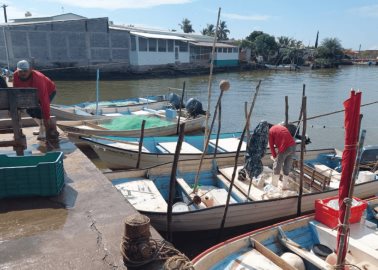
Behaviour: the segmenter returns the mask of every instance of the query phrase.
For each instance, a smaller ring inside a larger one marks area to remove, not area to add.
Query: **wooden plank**
[[[17,92],[8,91],[7,96],[8,103],[10,110],[10,115],[12,119],[12,124],[15,144],[14,149],[16,151],[17,155],[24,155],[24,149],[26,149],[26,139],[25,135],[23,135],[21,128],[20,119],[20,115],[18,109],[18,99]]]
[[[270,260],[275,264],[280,267],[284,270],[296,270],[296,268],[290,265],[277,255],[264,246],[259,242],[256,240],[252,238],[250,238],[250,240],[254,248],[263,255]]]
[[[12,93],[17,101],[17,108],[20,109],[39,107],[39,102],[38,98],[37,89],[31,88],[0,88],[0,110],[10,110],[10,106],[8,100],[8,93]]]

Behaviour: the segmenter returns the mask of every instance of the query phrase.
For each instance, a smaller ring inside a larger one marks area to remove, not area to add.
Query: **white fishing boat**
[[[227,195],[230,185],[235,157],[217,158],[216,162],[211,159],[204,159],[199,179],[199,190],[197,194],[202,198],[202,203],[198,205],[192,202],[195,175],[199,165],[199,160],[179,161],[177,173],[177,198],[172,217],[172,231],[198,231],[219,229],[223,215]],[[249,194],[250,181],[241,181],[236,178],[231,194],[231,199],[225,224],[225,228],[229,228],[249,224],[256,224],[295,216],[297,214],[299,181],[298,168],[291,173],[290,190],[282,190],[281,182],[277,188],[273,188],[271,184],[271,170],[266,166],[262,177],[266,178],[266,186],[261,188],[252,183]],[[167,213],[168,185],[172,168],[171,163],[148,169],[123,172],[115,172],[106,174],[113,184],[138,211],[150,217],[152,223],[157,230],[166,230],[167,224]],[[329,175],[318,172],[314,169],[305,174],[305,178],[300,213],[308,213],[314,210],[314,200],[337,195],[339,189]],[[355,195],[365,199],[378,193],[378,181],[366,179],[355,185]],[[321,153],[327,153],[333,156],[337,154],[334,149],[306,151],[305,160],[313,160]],[[265,165],[272,160],[264,159]],[[244,162],[242,157],[239,162]],[[238,171],[243,167],[239,166]]]
[[[159,96],[152,96],[141,98],[132,98],[119,100],[101,101],[98,103],[97,112],[96,110],[96,102],[88,102],[71,105],[50,104],[51,115],[56,116],[58,120],[85,120],[104,119],[112,117],[120,116],[145,109],[161,110],[169,106],[169,102],[165,95],[161,95]]]
[[[326,225],[316,220],[314,215],[297,218],[241,235],[213,246],[196,257],[192,261],[196,270],[229,270],[254,269],[267,270],[282,269],[286,270],[305,269],[309,270],[324,269],[336,269],[331,264],[331,259],[326,259],[330,253],[336,249],[337,230]],[[349,245],[346,259],[348,269],[378,270],[378,264],[378,199],[376,197],[368,201],[369,205],[361,221],[350,225]]]
[[[139,158],[139,168],[143,169],[153,167],[162,164],[173,162],[175,149],[177,144],[177,136],[161,137],[147,137],[143,139],[143,144],[139,154],[139,138],[127,137],[85,137],[83,136],[79,139],[84,143],[88,144],[105,164],[109,168],[114,170],[136,168]],[[200,159],[204,148],[204,135],[189,135],[184,138],[181,149],[180,160],[196,160]],[[220,135],[217,148],[217,157],[235,156],[240,139],[240,133],[226,133]],[[216,148],[216,135],[211,135],[207,153],[204,157],[209,158],[213,156]],[[246,150],[246,142],[242,142],[241,155],[244,155]]]

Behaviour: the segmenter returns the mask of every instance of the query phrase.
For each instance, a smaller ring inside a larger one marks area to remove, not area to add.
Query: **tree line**
[[[242,48],[249,48],[251,52],[251,57],[255,59],[262,58],[263,62],[277,65],[282,64],[289,64],[302,65],[307,60],[312,61],[315,65],[322,66],[333,66],[339,62],[344,58],[343,48],[339,39],[335,38],[324,38],[318,47],[319,31],[317,34],[314,46],[309,46],[305,47],[302,41],[285,36],[279,36],[277,38],[262,31],[254,31],[245,38],[241,40],[236,40],[234,43]],[[230,32],[225,21],[220,20],[217,34],[217,40],[228,40]],[[179,24],[184,33],[191,33],[195,32],[189,19],[184,18],[180,24]],[[208,25],[199,32],[203,35],[215,36],[216,28],[213,24],[206,24]]]

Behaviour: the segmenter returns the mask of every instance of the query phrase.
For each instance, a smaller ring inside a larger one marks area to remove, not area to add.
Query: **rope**
[[[163,269],[168,270],[195,270],[189,258],[182,253],[176,249],[168,242],[164,240],[158,240],[150,238],[145,238],[131,239],[125,236],[123,236],[121,244],[121,253],[123,258],[124,264],[128,267],[139,267],[145,265],[154,261],[166,261]]]

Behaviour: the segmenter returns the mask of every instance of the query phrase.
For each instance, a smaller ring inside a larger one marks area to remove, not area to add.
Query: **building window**
[[[136,51],[136,37],[132,35],[130,36],[131,40],[131,51]]]
[[[223,48],[223,53],[227,53],[227,48]]]
[[[173,52],[174,45],[174,41],[172,40],[167,40],[168,44],[168,52]]]
[[[234,47],[233,49],[233,53],[238,53],[238,48]]]
[[[156,52],[157,46],[157,39],[150,39],[148,40],[149,42],[149,51],[152,52]]]
[[[222,48],[217,48],[217,52],[220,53],[222,53]]]
[[[139,37],[139,51],[147,51],[147,40],[148,39],[144,38]]]
[[[166,46],[167,48],[166,43],[167,43],[166,40],[159,39],[158,42],[158,51],[161,52],[166,52]]]
[[[228,53],[232,53],[232,48],[228,48]]]
[[[180,52],[187,52],[188,50],[188,43],[186,42],[180,41],[176,41],[176,45],[180,46],[179,47]]]

